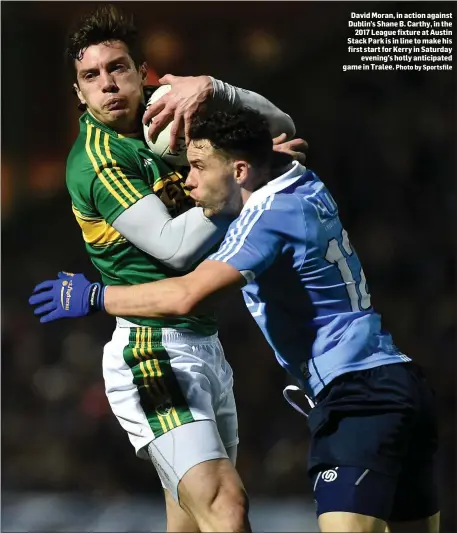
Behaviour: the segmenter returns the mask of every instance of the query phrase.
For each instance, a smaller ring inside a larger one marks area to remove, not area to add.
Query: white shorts
[[[185,434],[185,446],[177,448],[179,452],[174,462],[174,471],[179,481],[189,468],[210,458],[227,457],[226,450],[238,445],[238,429],[236,408],[233,393],[233,372],[226,360],[217,334],[205,337],[194,332],[164,328],[141,327],[122,319],[117,319],[117,325],[111,341],[105,345],[103,357],[103,371],[106,393],[113,412],[126,432],[139,457],[148,459],[152,448],[148,446],[157,439],[161,440],[160,449],[167,442],[172,443]],[[200,434],[203,426],[213,428],[214,438],[189,438],[189,430],[173,431],[187,424],[208,419],[214,424],[190,424]],[[166,450],[162,450],[153,460],[163,483],[166,487],[159,463]],[[170,433],[174,436],[170,439],[158,439]],[[163,464],[162,469],[166,471],[168,467]],[[169,467],[169,458],[164,457]]]

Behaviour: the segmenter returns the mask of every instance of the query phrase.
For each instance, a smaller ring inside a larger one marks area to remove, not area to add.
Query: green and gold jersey
[[[80,118],[80,132],[67,160],[66,181],[72,201],[73,212],[81,228],[87,251],[94,265],[100,271],[103,282],[108,285],[126,285],[139,284],[176,276],[181,274],[167,267],[129,242],[110,225],[118,216],[140,199],[149,194],[156,194],[164,203],[173,217],[194,205],[184,187],[184,181],[181,175],[169,167],[149,150],[143,139],[124,137],[95,119],[86,111]],[[215,317],[206,315],[163,319],[127,318],[131,322],[146,326],[187,328],[205,335],[213,334],[217,329]]]

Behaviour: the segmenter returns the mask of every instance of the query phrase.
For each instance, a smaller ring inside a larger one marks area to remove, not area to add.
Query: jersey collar
[[[80,122],[85,125],[90,124],[114,137],[123,138],[124,136],[118,133],[114,130],[110,128],[105,124],[99,121],[87,111],[80,117]]]
[[[294,161],[290,170],[276,178],[272,180],[252,194],[247,201],[242,210],[243,211],[250,209],[261,203],[270,196],[287,188],[299,180],[302,175],[307,171],[306,167],[302,165],[297,161]]]

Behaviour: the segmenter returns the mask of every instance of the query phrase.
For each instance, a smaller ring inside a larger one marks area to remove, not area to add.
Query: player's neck
[[[106,124],[93,114],[90,109],[87,109],[88,113],[98,122],[102,124],[106,127],[125,137],[134,138],[142,138],[142,131],[140,127],[139,129],[138,123],[138,119],[130,125],[123,126],[123,125]]]
[[[293,165],[293,161],[282,167],[272,169],[272,173],[270,181],[275,179],[290,171],[291,170]]]
[[[252,194],[260,189],[266,185],[271,181],[290,171],[292,167],[292,163],[290,163],[285,166],[278,168],[271,169],[271,173],[265,175],[260,179],[256,180],[255,185],[241,188],[241,192],[242,204],[244,206]]]
[[[241,191],[242,205],[244,206],[247,202],[250,197],[254,191],[252,190],[241,189]]]
[[[267,184],[272,178],[271,174],[271,170],[267,167],[253,172],[252,175],[243,184],[240,191],[241,193],[242,205],[244,206],[252,194]]]
[[[241,188],[241,192],[242,204],[244,206],[252,194],[263,187],[267,184],[269,180],[269,176],[265,176],[263,180],[258,180],[255,185],[249,187],[243,188]]]

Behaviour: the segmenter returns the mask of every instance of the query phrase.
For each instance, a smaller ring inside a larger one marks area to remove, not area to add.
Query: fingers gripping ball
[[[171,152],[169,145],[170,139],[170,134],[173,124],[172,120],[159,134],[155,143],[153,143],[148,137],[148,131],[150,124],[150,122],[143,126],[144,136],[146,142],[151,151],[160,157],[169,164],[175,167],[188,166],[186,143],[184,133],[183,131],[179,136],[177,146],[174,152]],[[171,85],[163,85],[156,89],[149,99],[146,106],[147,108],[158,100],[171,89]]]

